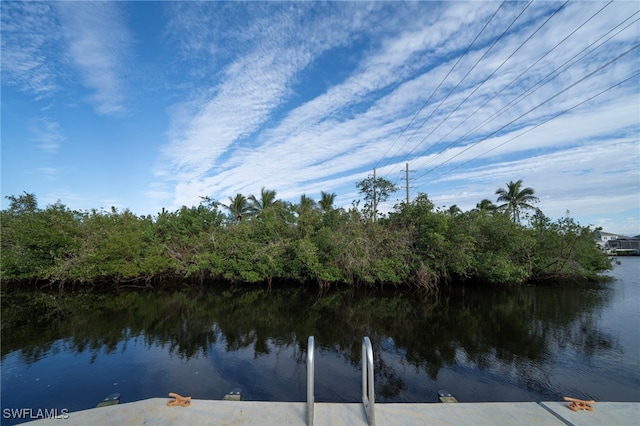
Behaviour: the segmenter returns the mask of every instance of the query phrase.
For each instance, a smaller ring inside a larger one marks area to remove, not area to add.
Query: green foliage
[[[518,180],[517,182],[510,181],[507,185],[507,189],[500,188],[495,192],[498,197],[497,202],[505,202],[496,208],[505,211],[512,217],[513,221],[519,224],[521,220],[521,211],[526,209],[535,210],[532,204],[537,202],[540,200],[534,195],[534,191],[531,187],[522,188],[522,180]]]
[[[251,194],[248,199],[250,203],[250,211],[254,214],[259,214],[279,204],[280,204],[276,197],[276,191],[266,189],[263,187],[259,198]]]
[[[3,278],[32,279],[48,279],[51,270],[58,263],[76,254],[79,247],[80,230],[77,226],[78,213],[69,210],[58,202],[44,210],[38,209],[35,197],[31,193],[18,197],[6,197],[11,201],[9,209],[1,212],[0,220],[1,232],[1,247],[0,266]]]
[[[398,190],[398,187],[386,179],[382,178],[373,178],[371,176],[357,183],[356,186],[364,198],[363,210],[366,217],[372,218],[373,221],[376,221],[380,214],[377,209],[377,206],[381,203],[387,200],[390,195]]]
[[[600,229],[579,226],[573,219],[568,217],[562,218],[554,223],[542,215],[538,215],[533,223],[533,227],[531,231],[534,236],[538,249],[532,262],[534,266],[533,274],[535,278],[563,278],[579,276],[593,279],[597,277],[597,273],[610,268],[611,264],[609,259],[599,249],[595,248],[594,239],[594,233]]]
[[[220,206],[224,208],[228,211],[231,218],[233,222],[238,222],[247,214],[251,211],[251,207],[246,197],[239,193],[234,197],[229,197],[229,203],[225,204],[221,203]]]
[[[496,212],[489,204],[472,211],[436,210],[426,194],[419,194],[413,202],[399,204],[387,217],[377,221],[366,221],[366,212],[332,208],[334,194],[323,193],[319,207],[309,197],[301,197],[300,204],[294,205],[275,199],[275,191],[263,190],[260,198],[251,197],[254,214],[241,216],[227,206],[231,218],[218,211],[218,203],[207,198],[197,207],[185,207],[173,212],[163,211],[156,216],[139,217],[126,210],[76,212],[58,203],[39,209],[34,195],[11,196],[9,208],[0,212],[1,241],[0,264],[3,283],[38,281],[62,286],[68,283],[93,284],[101,283],[150,286],[161,280],[179,278],[202,282],[261,283],[270,287],[274,281],[287,280],[324,286],[341,283],[357,286],[403,285],[432,288],[443,282],[468,280],[498,284],[515,284],[553,278],[593,278],[611,266],[606,256],[598,250],[593,241],[593,229],[579,225],[567,217],[553,223],[538,211],[527,228],[513,220],[511,213]],[[240,211],[247,212],[251,205],[240,193],[232,202],[239,201]]]
[[[333,205],[336,197],[336,193],[328,193],[324,191],[321,191],[321,198],[318,204],[321,210],[325,213],[329,212],[334,209]]]

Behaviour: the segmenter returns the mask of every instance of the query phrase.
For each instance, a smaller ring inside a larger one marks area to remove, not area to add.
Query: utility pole
[[[373,171],[373,221],[375,224],[376,220],[376,212],[377,208],[376,199],[376,168],[374,168]]]
[[[407,206],[410,202],[410,196],[409,177],[409,165],[407,161],[406,166],[406,200]]]

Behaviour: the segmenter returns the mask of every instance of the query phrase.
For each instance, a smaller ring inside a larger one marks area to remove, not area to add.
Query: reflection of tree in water
[[[376,393],[383,398],[391,399],[401,394],[406,388],[406,383],[394,369],[386,364],[381,356],[377,356],[374,360],[375,381]]]
[[[441,367],[462,362],[484,369],[501,369],[505,374],[514,375],[529,389],[542,392],[549,379],[538,365],[551,363],[559,349],[570,347],[588,357],[607,351],[622,351],[611,336],[598,329],[595,314],[609,296],[607,290],[580,291],[572,286],[508,288],[455,287],[441,291],[437,294],[372,292],[348,290],[331,292],[321,297],[303,288],[279,289],[269,293],[254,289],[227,289],[223,291],[206,291],[196,289],[168,292],[127,292],[103,294],[38,294],[8,293],[3,296],[2,323],[2,356],[19,349],[26,363],[36,362],[50,351],[91,352],[93,359],[125,348],[131,339],[143,339],[148,347],[161,347],[184,359],[207,356],[213,345],[222,344],[229,353],[252,347],[255,358],[270,356],[274,348],[294,347],[295,360],[299,365],[305,363],[307,336],[315,335],[317,350],[337,353],[355,368],[360,368],[361,338],[368,334],[374,346],[377,393],[384,399],[397,398],[407,387],[398,372],[384,360],[389,352],[402,353],[406,362],[436,381]]]
[[[537,393],[555,398],[560,395],[550,393],[549,369],[544,367],[553,365],[562,349],[568,348],[588,358],[611,351],[621,353],[622,349],[613,337],[599,329],[596,314],[609,297],[610,293],[604,289],[600,291],[587,291],[571,286],[567,287],[533,287],[502,289],[493,289],[489,298],[486,289],[466,290],[464,298],[452,298],[453,303],[449,304],[449,309],[458,313],[461,327],[456,332],[460,346],[465,356],[464,362],[474,365],[481,369],[493,369],[502,377],[516,377],[521,385]]]

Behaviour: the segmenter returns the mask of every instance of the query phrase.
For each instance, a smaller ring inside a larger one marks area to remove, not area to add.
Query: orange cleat
[[[189,407],[191,403],[191,397],[184,397],[178,394],[171,392],[168,396],[175,398],[175,399],[168,401],[167,404],[169,406],[179,405],[185,407]]]
[[[589,411],[593,411],[593,407],[592,405],[596,402],[592,400],[582,400],[568,397],[564,397],[564,400],[569,402],[566,406],[573,411],[585,410]]]

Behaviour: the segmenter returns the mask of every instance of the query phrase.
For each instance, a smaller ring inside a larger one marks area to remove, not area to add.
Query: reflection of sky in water
[[[630,391],[629,400],[640,401],[640,257],[621,258],[621,264],[616,266],[609,274],[615,279],[609,287],[613,293],[611,301],[603,307],[599,327],[603,333],[608,333],[616,337],[616,343],[625,349],[621,352],[615,351],[611,353],[597,353],[591,361],[590,367],[597,366],[600,370],[600,376],[596,378],[598,387],[603,393],[612,394],[616,391],[612,388],[612,384],[633,381],[635,385]],[[627,366],[627,368],[620,368],[620,366]]]
[[[619,340],[625,344],[625,358],[638,367],[635,371],[640,371],[640,270],[640,257],[630,257],[622,259],[621,265],[617,265],[609,274],[616,280],[609,285],[614,294],[611,302],[603,307],[603,315],[600,324],[603,331],[610,332],[618,336]],[[635,276],[635,280],[629,278]]]
[[[165,396],[171,391],[201,399],[220,399],[233,388],[241,388],[245,400],[305,401],[306,397],[306,353],[300,351],[298,340],[306,342],[307,336],[275,339],[268,338],[257,348],[254,332],[248,331],[246,345],[228,352],[228,342],[217,326],[213,325],[214,334],[209,345],[188,358],[182,356],[168,343],[161,345],[154,339],[122,333],[128,338],[109,351],[102,347],[94,349],[88,346],[76,354],[69,340],[57,340],[49,351],[36,361],[28,364],[19,351],[8,354],[2,359],[2,408],[66,408],[72,411],[94,407],[103,397],[115,392],[122,393],[121,402]],[[606,285],[602,290],[586,290],[608,293],[605,304],[572,322],[570,327],[552,331],[562,335],[560,340],[548,335],[546,352],[534,360],[517,354],[508,360],[492,351],[470,353],[456,342],[454,360],[437,368],[434,380],[426,369],[429,365],[417,367],[407,360],[407,348],[397,346],[397,336],[382,337],[374,344],[376,371],[376,399],[380,402],[436,402],[438,389],[446,389],[462,401],[529,401],[557,399],[564,395],[593,398],[597,400],[640,400],[640,283],[636,277],[640,266],[640,258],[626,259],[611,275],[624,278]],[[347,359],[349,351],[334,349],[335,342],[324,342],[316,335],[315,397],[318,402],[359,402],[361,395],[360,362]],[[594,351],[588,353],[592,340]]]

